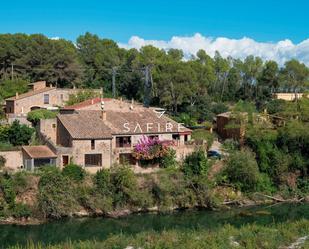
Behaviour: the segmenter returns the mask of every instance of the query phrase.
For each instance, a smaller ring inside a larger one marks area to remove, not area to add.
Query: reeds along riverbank
[[[103,241],[92,240],[92,241],[69,242],[55,245],[34,244],[30,242],[27,246],[17,246],[9,247],[9,249],[58,249],[62,248],[71,249],[89,249],[102,248],[106,249],[119,248],[126,248],[163,249],[172,249],[176,248],[180,249],[215,248],[242,248],[259,249],[263,248],[267,249],[274,248],[309,248],[309,220],[301,220],[294,222],[287,222],[276,224],[270,226],[256,225],[245,225],[238,229],[230,225],[226,225],[220,228],[211,231],[207,229],[187,230],[168,230],[161,232],[152,231],[139,233],[135,235],[123,235],[125,234],[112,235]]]

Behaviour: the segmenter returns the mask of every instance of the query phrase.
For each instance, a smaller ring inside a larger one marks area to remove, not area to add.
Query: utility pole
[[[15,65],[11,64],[11,80],[13,80],[14,76],[14,66]]]
[[[116,67],[113,67],[112,70],[112,90],[113,98],[116,98]]]
[[[150,76],[150,68],[148,64],[147,66],[145,66],[144,72],[145,76],[144,93],[144,105],[145,107],[149,107],[150,103],[151,86],[150,78],[152,78],[148,76]]]

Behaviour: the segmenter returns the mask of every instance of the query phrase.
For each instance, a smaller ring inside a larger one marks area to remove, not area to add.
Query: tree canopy
[[[239,100],[265,103],[270,99],[271,93],[278,90],[285,91],[302,91],[308,87],[309,70],[306,65],[296,60],[287,61],[281,68],[275,61],[264,61],[259,57],[249,56],[243,60],[231,57],[225,58],[218,51],[213,58],[203,50],[198,51],[196,55],[189,57],[184,55],[183,51],[176,49],[164,50],[148,45],[143,47],[139,50],[121,48],[115,41],[103,38],[87,32],[77,38],[75,43],[62,39],[50,39],[43,35],[39,34],[28,35],[24,34],[0,34],[0,86],[2,99],[17,92],[22,92],[26,90],[24,82],[40,80],[46,80],[60,87],[70,87],[75,86],[87,88],[98,88],[103,87],[106,94],[111,96],[113,92],[128,99],[133,99],[143,102],[145,96],[149,97],[152,105],[159,105],[175,114],[186,112],[199,121],[210,119],[210,109],[205,110],[205,103],[210,103],[223,101],[234,102]],[[144,87],[145,79],[149,79],[150,87]],[[114,92],[113,90],[112,78],[116,81]]]

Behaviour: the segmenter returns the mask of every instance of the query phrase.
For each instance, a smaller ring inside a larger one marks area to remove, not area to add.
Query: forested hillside
[[[174,49],[166,51],[150,46],[145,46],[139,50],[133,49],[127,50],[119,47],[115,41],[107,39],[101,39],[96,35],[88,33],[80,36],[73,42],[61,39],[55,40],[39,34],[28,35],[22,34],[0,34],[0,78],[1,95],[3,99],[17,90],[21,92],[26,90],[21,80],[29,81],[44,80],[56,84],[60,87],[70,87],[74,86],[95,88],[104,87],[106,95],[112,95],[112,80],[114,71],[116,89],[115,94],[129,99],[133,98],[140,101],[144,101],[144,92],[151,93],[151,104],[159,105],[174,113],[189,112],[196,120],[204,119],[210,111],[204,108],[214,102],[246,100],[262,105],[270,96],[272,92],[277,90],[302,91],[308,87],[308,81],[309,69],[303,64],[296,60],[287,61],[284,66],[280,66],[274,61],[263,61],[258,57],[250,56],[242,60],[231,58],[224,58],[217,52],[213,59],[202,50],[190,59],[184,59],[183,51]],[[147,77],[153,86],[145,89],[144,84]]]

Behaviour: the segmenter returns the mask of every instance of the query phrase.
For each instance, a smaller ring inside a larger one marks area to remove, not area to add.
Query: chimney
[[[107,117],[106,111],[103,110],[101,113],[101,119],[104,121],[106,121],[106,117]]]
[[[16,94],[16,99],[18,99],[19,95],[17,91]]]
[[[101,119],[104,121],[106,121],[106,117],[105,104],[103,100],[101,102]]]
[[[134,99],[131,100],[130,110],[133,110],[134,108]]]

